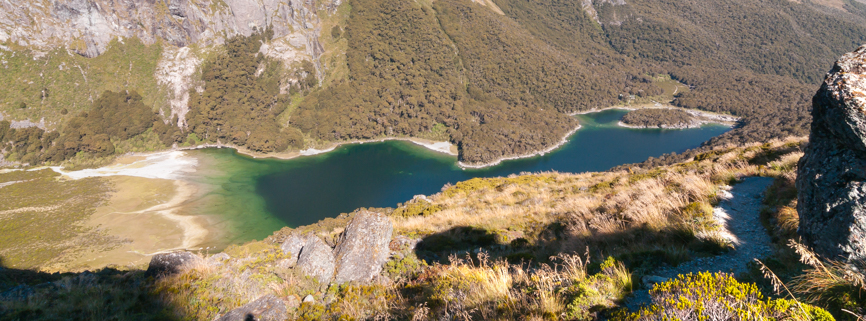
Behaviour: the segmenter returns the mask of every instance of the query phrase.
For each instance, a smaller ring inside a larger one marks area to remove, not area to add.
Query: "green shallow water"
[[[671,152],[681,152],[698,146],[703,142],[730,129],[720,125],[707,125],[701,128],[680,130],[630,129],[615,126],[626,110],[609,110],[596,113],[578,116],[583,127],[570,137],[567,144],[543,156],[505,161],[496,166],[482,169],[460,169],[456,163],[456,157],[432,151],[409,142],[399,141],[345,145],[325,154],[301,157],[289,160],[257,159],[238,154],[232,149],[207,149],[188,152],[199,160],[198,171],[189,179],[208,187],[194,204],[191,213],[210,214],[220,218],[213,223],[226,232],[210,245],[219,248],[229,244],[264,238],[282,227],[306,225],[362,207],[393,207],[419,194],[429,195],[438,192],[443,185],[478,177],[506,176],[513,173],[547,171],[573,172],[602,171],[621,164],[639,162]]]

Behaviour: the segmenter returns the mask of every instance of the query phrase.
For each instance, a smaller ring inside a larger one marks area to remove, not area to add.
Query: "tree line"
[[[8,159],[34,164],[46,162],[58,163],[72,158],[80,154],[96,157],[110,156],[115,153],[115,142],[126,140],[142,134],[148,130],[155,129],[162,140],[169,147],[173,141],[173,137],[178,136],[179,129],[162,121],[161,117],[142,102],[142,98],[135,90],[118,92],[105,91],[95,100],[91,108],[71,118],[60,130],[47,132],[37,127],[19,128],[11,128],[11,123],[7,121],[0,122],[0,150],[5,151],[4,156]]]

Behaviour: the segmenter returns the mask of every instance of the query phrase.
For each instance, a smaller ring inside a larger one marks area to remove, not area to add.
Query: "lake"
[[[651,129],[629,129],[615,125],[626,112],[619,109],[577,116],[583,127],[570,137],[567,144],[543,156],[505,161],[496,166],[479,169],[463,169],[458,166],[456,157],[436,152],[410,142],[396,141],[345,145],[327,153],[287,160],[251,158],[237,153],[231,149],[206,149],[188,152],[199,161],[198,171],[188,179],[208,187],[193,204],[190,213],[217,215],[222,218],[217,223],[226,233],[213,246],[217,247],[266,237],[282,227],[306,225],[362,207],[393,207],[419,194],[430,195],[439,192],[443,185],[478,177],[506,176],[514,173],[548,171],[571,172],[603,171],[618,165],[639,162],[671,152],[683,152],[727,131],[729,127],[711,124],[695,129],[673,130]]]

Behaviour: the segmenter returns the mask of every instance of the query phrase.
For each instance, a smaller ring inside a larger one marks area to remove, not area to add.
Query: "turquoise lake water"
[[[711,124],[695,129],[675,130],[623,128],[615,125],[627,111],[609,110],[577,116],[583,127],[570,137],[567,144],[543,156],[505,161],[496,166],[480,169],[460,169],[456,157],[433,151],[409,142],[399,141],[345,145],[331,152],[287,160],[257,159],[238,154],[232,149],[208,149],[189,152],[203,164],[192,180],[212,186],[196,203],[194,212],[219,214],[225,221],[220,223],[227,234],[222,237],[222,242],[236,243],[263,238],[282,227],[306,225],[362,207],[393,207],[419,194],[434,195],[447,183],[454,183],[476,177],[506,176],[513,173],[547,171],[572,172],[603,171],[618,165],[639,162],[671,152],[683,152],[727,131],[729,127]]]

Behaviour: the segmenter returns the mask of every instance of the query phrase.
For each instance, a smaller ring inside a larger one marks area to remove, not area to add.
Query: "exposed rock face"
[[[866,259],[866,45],[854,52],[846,54],[836,63],[813,100],[813,120],[809,144],[799,164],[797,183],[800,221],[799,233],[816,252],[830,258],[857,259]]]
[[[382,214],[365,211],[360,211],[350,222],[342,236],[336,248],[336,274],[335,283],[356,282],[369,282],[381,272],[383,264],[387,261],[393,228],[390,218]]]
[[[317,21],[316,11],[321,9],[332,10],[339,4],[340,0],[330,1],[317,8],[315,2],[278,0],[213,0],[209,1],[173,0],[140,1],[126,0],[113,1],[101,0],[87,0],[19,1],[0,0],[0,42],[11,41],[27,47],[46,50],[62,44],[87,57],[94,57],[103,53],[111,40],[117,37],[137,37],[147,44],[153,43],[159,38],[174,46],[181,47],[201,41],[205,45],[222,42],[223,38],[238,35],[250,35],[255,28],[273,27],[276,39],[290,34],[295,30],[315,29]]]
[[[580,0],[581,6],[584,11],[594,20],[598,23],[602,25],[607,23],[608,24],[621,25],[622,21],[615,19],[608,21],[602,21],[605,19],[600,19],[597,8],[600,8],[606,4],[613,6],[623,6],[627,5],[626,0]],[[614,18],[617,16],[614,14]]]
[[[193,84],[192,78],[202,61],[190,53],[190,48],[186,47],[180,48],[165,47],[156,69],[155,76],[158,83],[169,88],[169,105],[171,109],[171,115],[165,115],[164,119],[172,120],[176,114],[178,117],[178,123],[172,124],[181,127],[186,127],[186,121],[185,116],[189,109],[188,105],[189,97],[189,91]]]
[[[274,295],[266,295],[238,308],[234,309],[218,319],[218,321],[238,321],[257,320],[255,321],[284,320],[287,318],[287,304]]]
[[[202,261],[203,259],[193,253],[185,252],[174,252],[170,253],[165,253],[157,254],[153,256],[145,273],[145,276],[154,276],[175,274],[181,271],[184,265],[196,262],[197,261]]]
[[[314,235],[308,235],[299,255],[298,262],[298,266],[304,274],[316,278],[319,282],[326,283],[330,282],[333,278],[335,266],[335,261],[333,251],[327,244],[318,237]]]
[[[307,237],[294,234],[292,234],[282,243],[281,248],[284,254],[288,254],[289,265],[294,265],[298,260],[299,255],[304,245],[307,241]]]

